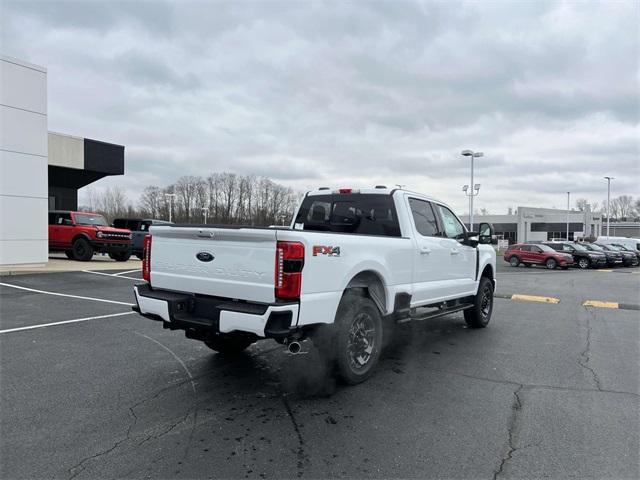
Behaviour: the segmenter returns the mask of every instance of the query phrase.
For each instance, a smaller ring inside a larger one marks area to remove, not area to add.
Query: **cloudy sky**
[[[469,161],[458,154],[463,149],[481,150],[486,155],[477,162],[476,182],[483,184],[476,205],[493,213],[506,213],[507,206],[564,206],[567,192],[599,202],[606,198],[606,175],[614,175],[613,194],[640,195],[640,3],[636,1],[570,2],[521,1],[489,2],[338,1],[126,2],[1,1],[1,52],[48,68],[49,130],[126,145],[126,176],[95,183],[97,189],[120,183],[133,199],[144,184],[166,185],[181,175],[228,171],[265,175],[300,190],[326,185],[341,186],[400,184],[442,198],[464,213],[468,205],[460,187],[469,181]]]

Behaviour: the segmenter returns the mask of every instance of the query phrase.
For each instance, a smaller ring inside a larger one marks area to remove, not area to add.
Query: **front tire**
[[[131,252],[128,252],[124,251],[126,252],[121,252],[109,253],[109,257],[114,260],[116,261],[123,262],[128,261],[131,256]]]
[[[578,267],[581,269],[586,269],[590,267],[590,263],[589,259],[583,257],[578,259]]]
[[[211,349],[223,355],[234,355],[243,351],[251,345],[255,340],[243,335],[231,334],[221,335],[212,336],[204,341],[205,345]]]
[[[346,384],[353,385],[363,382],[371,376],[381,354],[383,338],[383,327],[382,320],[379,310],[371,299],[354,293],[347,293],[343,297],[337,311],[334,326],[332,346],[329,360],[335,360],[335,364],[339,378]]]
[[[467,325],[471,328],[485,328],[488,324],[491,318],[493,306],[493,283],[488,277],[481,277],[478,288],[478,292],[474,298],[474,303],[473,307],[464,311],[464,318]]]
[[[509,264],[513,267],[518,267],[520,263],[520,259],[516,256],[512,256],[509,260]]]
[[[74,259],[74,255],[73,250],[65,250],[64,252],[67,258],[72,260]]]
[[[556,260],[552,258],[548,258],[545,263],[546,268],[552,270],[556,268],[557,266],[557,262]]]
[[[86,239],[82,238],[78,238],[73,244],[73,258],[78,261],[89,261],[92,259],[94,251],[90,243]]]

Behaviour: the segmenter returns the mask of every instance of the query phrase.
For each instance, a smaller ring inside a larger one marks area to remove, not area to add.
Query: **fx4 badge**
[[[313,256],[321,255],[325,255],[329,256],[338,257],[340,256],[340,247],[338,246],[334,247],[330,246],[326,246],[314,245],[312,249]]]

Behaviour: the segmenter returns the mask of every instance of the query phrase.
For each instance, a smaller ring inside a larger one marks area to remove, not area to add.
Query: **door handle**
[[[422,246],[420,249],[420,254],[429,254],[431,253],[431,249],[430,248],[426,246]]]
[[[452,248],[450,251],[451,255],[458,255],[460,252],[460,250],[456,248]]]

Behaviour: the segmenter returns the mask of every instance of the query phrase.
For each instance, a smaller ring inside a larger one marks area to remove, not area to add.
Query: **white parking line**
[[[142,270],[140,269],[135,269],[133,270],[125,271],[113,274],[115,276],[119,276],[130,273],[139,272]]]
[[[111,277],[128,279],[140,281],[143,279],[134,277],[123,276],[116,274],[108,274],[106,273],[87,270],[82,270],[83,273],[88,273],[98,275],[107,276]],[[129,273],[127,272],[122,272],[125,273]]]
[[[59,325],[81,322],[92,320],[108,318],[129,315],[136,312],[131,311],[127,312],[89,317],[77,319],[54,322],[23,327],[19,327],[10,329],[0,330],[0,334],[10,333],[15,332],[35,329]]]
[[[112,300],[102,299],[91,297],[80,296],[68,294],[46,291],[36,289],[10,284],[0,282],[0,286],[4,286],[21,290],[30,291],[36,293],[72,298],[115,304],[129,306],[133,306],[133,304],[125,302],[116,301]]]

